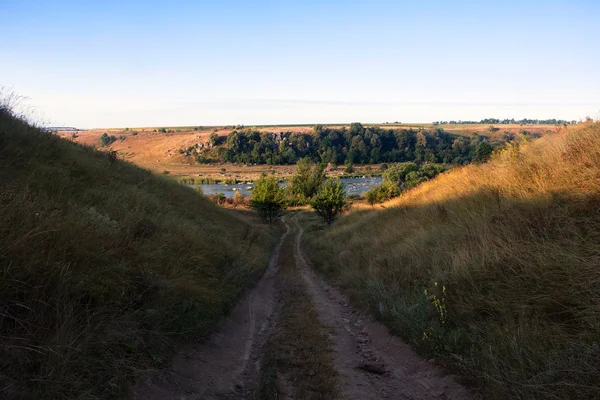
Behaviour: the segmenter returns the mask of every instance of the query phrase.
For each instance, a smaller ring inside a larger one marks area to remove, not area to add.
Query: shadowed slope
[[[266,229],[258,229],[239,217],[216,206],[190,189],[96,151],[43,132],[17,118],[6,108],[0,108],[0,398],[38,398],[119,397],[132,379],[147,370],[161,367],[166,363],[174,345],[184,339],[205,337],[246,288],[262,274],[275,239]]]

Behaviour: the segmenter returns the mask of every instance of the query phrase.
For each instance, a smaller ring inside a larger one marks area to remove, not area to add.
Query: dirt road
[[[237,399],[251,399],[258,388],[260,366],[264,345],[278,318],[278,295],[275,283],[278,270],[278,258],[281,247],[290,231],[289,225],[282,236],[270,260],[269,267],[260,281],[242,300],[228,319],[224,321],[217,333],[208,341],[200,345],[192,345],[179,352],[168,369],[135,388],[130,398],[137,400],[157,400],[176,399],[180,400]]]
[[[180,352],[169,369],[138,386],[132,394],[131,399],[273,399],[300,398],[323,399],[330,397],[316,392],[299,396],[293,386],[302,387],[302,379],[314,379],[310,373],[301,375],[298,369],[291,368],[275,373],[278,389],[266,396],[260,391],[261,365],[269,337],[277,336],[279,341],[290,342],[293,335],[296,348],[286,349],[297,357],[308,347],[313,348],[315,333],[303,343],[302,334],[298,335],[284,331],[290,326],[288,313],[280,322],[282,304],[306,304],[324,334],[322,342],[327,343],[333,360],[327,368],[332,369],[330,376],[337,382],[339,397],[345,400],[394,399],[473,399],[472,395],[449,375],[416,354],[406,343],[388,333],[387,329],[363,313],[351,307],[346,298],[314,273],[307,263],[302,247],[303,228],[293,216],[293,228],[284,221],[287,229],[274,252],[268,269],[261,281],[241,302],[216,335],[206,343],[189,347]],[[292,291],[280,290],[289,287],[290,275],[302,288]],[[287,284],[282,286],[279,271],[279,264],[285,265]],[[300,303],[290,303],[290,296],[300,295],[311,299]],[[290,263],[297,273],[289,274]],[[292,231],[295,236],[285,240]],[[328,374],[326,369],[318,373]]]
[[[339,376],[339,383],[343,399],[365,400],[370,399],[470,399],[474,397],[450,376],[415,353],[410,346],[397,337],[389,334],[386,328],[368,316],[351,307],[348,301],[341,293],[315,274],[306,261],[301,245],[303,230],[296,218],[292,218],[297,227],[295,253],[296,262],[301,271],[310,293],[316,305],[322,323],[331,328],[331,341],[334,345],[334,359]]]

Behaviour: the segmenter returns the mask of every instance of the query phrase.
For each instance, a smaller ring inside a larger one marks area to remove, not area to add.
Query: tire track
[[[291,231],[289,226],[285,223],[286,229],[272,255],[268,268],[259,282],[238,304],[230,316],[210,339],[203,344],[186,346],[174,358],[172,364],[168,369],[140,384],[133,390],[129,398],[135,400],[163,400],[167,399],[194,400],[253,399],[258,388],[260,369],[265,344],[279,316],[279,296],[276,277],[278,270],[279,253],[284,242]]]
[[[397,337],[390,335],[385,327],[366,315],[351,307],[346,298],[336,289],[317,276],[306,261],[301,246],[303,228],[294,216],[293,220],[298,228],[295,247],[295,258],[323,323],[330,327],[331,340],[334,345],[334,361],[338,372],[342,398],[346,400],[393,399],[471,399],[476,398],[453,379],[453,377],[428,362],[413,351],[411,347]]]

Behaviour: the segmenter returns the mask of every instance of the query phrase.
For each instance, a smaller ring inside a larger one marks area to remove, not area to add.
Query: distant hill
[[[81,132],[86,131],[85,129],[81,129],[73,127],[44,127],[43,130],[55,132],[73,132],[73,131],[77,132]]]
[[[198,163],[196,155],[191,149],[199,149],[208,145],[210,136],[214,134],[221,138],[225,138],[235,131],[243,131],[245,127],[222,126],[224,127],[206,127],[124,128],[97,129],[80,132],[73,139],[73,132],[63,132],[58,134],[71,140],[103,150],[111,149],[118,152],[119,157],[146,168],[160,173],[165,170],[176,171],[180,175],[195,175],[199,172],[204,172],[210,165]],[[443,125],[444,131],[451,135],[455,135],[470,139],[475,134],[492,142],[503,141],[507,137],[518,137],[521,131],[525,131],[533,137],[543,136],[556,130],[556,125],[531,125],[526,127],[519,125],[503,125],[498,129],[490,129],[490,125]],[[303,125],[301,126],[262,126],[250,129],[263,133],[283,133],[295,135],[310,135],[314,133],[314,125]],[[386,130],[393,129],[434,130],[438,127],[431,124],[372,125],[365,124],[364,127],[378,127]],[[104,133],[113,136],[117,139],[108,146],[101,148],[101,138]],[[324,128],[338,130],[344,128],[349,129],[350,125],[325,125]]]

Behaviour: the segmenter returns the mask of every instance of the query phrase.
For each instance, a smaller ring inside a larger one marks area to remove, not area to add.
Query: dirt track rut
[[[279,307],[276,280],[278,269],[278,258],[281,247],[291,229],[286,225],[286,231],[282,236],[270,260],[269,267],[260,281],[241,301],[231,315],[224,321],[216,334],[208,342],[198,345],[190,345],[179,352],[168,369],[144,382],[134,389],[130,398],[137,400],[155,400],[176,399],[181,400],[252,399],[258,387],[261,361],[265,343],[278,318]]]
[[[351,307],[348,301],[340,292],[314,273],[307,262],[302,249],[303,229],[295,215],[292,220],[296,226],[295,232],[294,259],[316,308],[320,321],[330,336],[335,367],[343,400],[395,399],[473,399],[473,395],[455,381],[453,377],[416,354],[406,343],[388,333],[387,329],[368,316]],[[276,327],[279,318],[281,296],[277,281],[279,253],[283,243],[292,230],[285,220],[286,230],[273,254],[267,271],[256,287],[245,296],[228,319],[224,321],[216,334],[208,342],[198,345],[190,345],[179,352],[168,369],[139,384],[132,392],[130,398],[135,400],[156,399],[202,400],[256,399],[260,378],[260,366],[267,340]],[[280,398],[286,398],[285,391],[280,394]]]
[[[405,343],[397,337],[390,335],[385,327],[350,306],[347,299],[313,272],[306,261],[301,246],[303,231],[295,216],[293,220],[298,229],[295,250],[296,262],[312,296],[323,324],[330,328],[331,340],[334,345],[334,360],[340,377],[339,382],[343,399],[353,400],[384,399],[473,399],[472,395],[449,375],[419,356]]]

